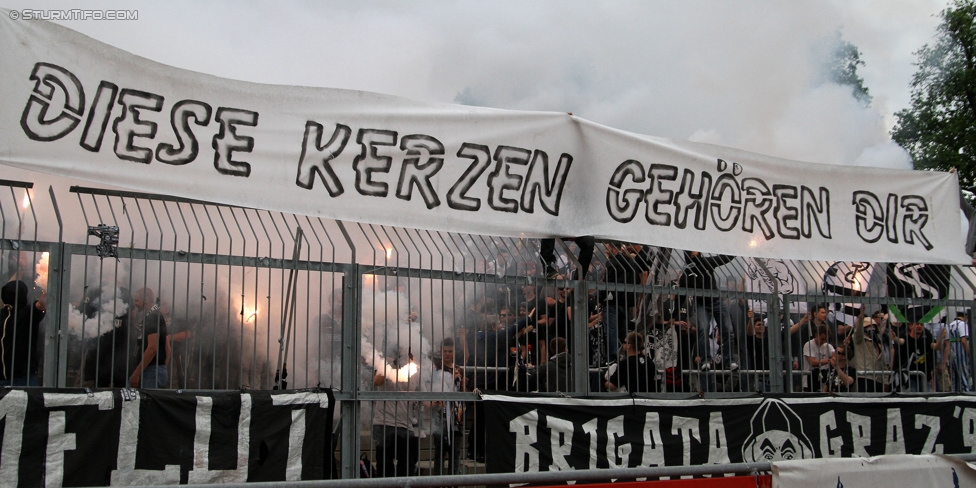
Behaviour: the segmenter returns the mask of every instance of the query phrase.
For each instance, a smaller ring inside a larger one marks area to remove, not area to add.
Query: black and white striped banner
[[[0,484],[7,486],[102,486],[303,480],[328,478],[332,467],[331,444],[333,396],[331,391],[182,392],[158,390],[106,390],[4,389],[0,391]]]

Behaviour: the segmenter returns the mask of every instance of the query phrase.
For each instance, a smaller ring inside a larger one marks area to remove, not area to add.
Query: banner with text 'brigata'
[[[898,398],[803,398],[799,397],[691,400],[618,399],[613,400],[536,398],[485,395],[488,442],[499,455],[487,457],[489,472],[511,473],[647,466],[678,466],[840,457],[868,457],[889,454],[972,453],[976,442],[976,398],[963,396]]]
[[[334,399],[331,390],[265,392],[184,392],[153,390],[1,389],[0,402],[0,486],[117,486],[324,479],[332,475],[331,437]]]
[[[415,101],[362,91],[265,85],[228,80],[151,62],[49,22],[10,18],[0,10],[0,163],[147,192],[328,218],[445,231],[523,237],[592,235],[596,237],[707,252],[782,259],[968,264],[960,223],[958,182],[956,174],[800,163],[717,146],[651,137],[612,129],[565,113],[516,111]]]

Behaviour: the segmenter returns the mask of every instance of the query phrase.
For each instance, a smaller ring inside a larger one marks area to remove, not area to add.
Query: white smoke
[[[429,339],[424,335],[420,323],[415,320],[410,320],[410,306],[406,295],[397,291],[391,291],[375,293],[367,290],[363,295],[361,352],[363,362],[372,368],[372,374],[382,374],[389,379],[399,382],[404,382],[420,371],[429,373],[429,364],[431,348]]]
[[[140,5],[139,22],[60,22],[93,38],[159,62],[224,77],[262,83],[343,88],[392,94],[426,101],[453,102],[512,109],[566,111],[608,126],[648,135],[687,139],[709,131],[729,146],[802,161],[850,164],[865,150],[887,141],[893,112],[908,106],[915,51],[932,41],[945,0],[780,2],[755,0],[736,2],[594,2],[567,0],[555,8],[546,2],[464,2],[445,9],[441,2],[336,2],[304,4],[299,8],[270,9],[248,4],[183,2]],[[863,118],[833,98],[818,95],[823,46],[838,34],[861,50],[864,65],[858,70],[875,101],[856,110],[883,122],[858,125]],[[321,46],[343,46],[356,37],[357,50],[333,50],[325,71],[307,60],[319,58]],[[60,8],[53,0],[8,0],[8,8]],[[265,26],[259,35],[238,35],[249,24]],[[905,157],[899,156],[889,162],[900,168]],[[412,33],[394,38],[396,32]]]
[[[43,252],[35,266],[35,285],[43,290],[47,290],[48,286],[49,252]]]
[[[83,338],[93,338],[113,329],[115,325],[115,319],[128,313],[128,305],[121,287],[109,283],[101,284],[97,289],[89,287],[93,292],[86,291],[85,297],[78,307],[70,307],[68,313],[68,330],[71,335]]]

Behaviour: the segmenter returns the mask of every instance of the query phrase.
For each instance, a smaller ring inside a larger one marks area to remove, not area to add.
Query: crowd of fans
[[[970,391],[968,312],[960,310],[954,320],[926,319],[919,308],[908,308],[894,320],[883,305],[839,320],[827,304],[808,304],[806,313],[771,316],[753,310],[737,291],[734,278],[720,291],[716,273],[727,279],[733,274],[724,269],[734,258],[687,251],[677,260],[683,265],[678,276],[661,277],[656,263],[672,261],[666,250],[612,241],[596,246],[591,239],[576,239],[580,259],[557,260],[551,241],[533,261],[514,259],[502,248],[486,271],[502,276],[533,277],[519,286],[507,284],[485,285],[478,296],[462,302],[462,311],[456,314],[453,332],[453,361],[466,376],[469,388],[483,391],[574,392],[577,384],[588,383],[590,391],[666,392],[728,391],[770,391],[770,334],[780,334],[781,356],[786,358],[784,382],[796,391],[919,392]],[[94,381],[93,386],[145,386],[147,378],[160,385],[171,383],[165,376],[174,341],[184,338],[174,333],[150,288],[133,291],[130,308],[116,325],[127,330],[148,320],[152,324],[128,338],[139,344],[92,344],[89,350],[133,352],[120,366],[84,357],[85,379]],[[30,274],[9,274],[2,311],[4,319],[3,351],[0,355],[5,380],[36,384],[41,351],[36,328],[44,316],[45,296],[29,284]],[[651,294],[642,285],[663,283],[671,279],[671,294]],[[587,360],[588,378],[575,378],[574,357]],[[586,329],[572,327],[577,314],[584,314]],[[643,366],[632,372],[620,364],[637,362]],[[116,331],[99,339],[114,340],[124,336]],[[586,286],[580,288],[574,276],[583,276]],[[586,350],[574,355],[577,345],[586,344]],[[575,303],[584,304],[585,310],[574,310]],[[573,293],[587,293],[581,301]]]
[[[968,312],[960,310],[955,320],[926,322],[921,308],[907,308],[896,321],[889,317],[887,305],[868,311],[865,305],[857,315],[836,315],[829,304],[804,304],[808,312],[770,316],[751,310],[750,302],[743,299],[734,279],[720,291],[715,273],[734,258],[685,251],[681,273],[671,284],[672,294],[654,295],[639,287],[593,286],[592,281],[632,286],[662,282],[653,275],[653,263],[662,258],[660,250],[630,244],[605,243],[602,257],[585,274],[590,288],[584,301],[587,329],[574,328],[574,288],[569,279],[578,272],[567,259],[563,270],[543,259],[547,280],[519,287],[513,292],[510,286],[489,287],[466,310],[456,329],[457,363],[465,368],[471,388],[486,391],[555,392],[576,391],[572,360],[576,333],[586,334],[589,391],[666,392],[770,392],[770,334],[780,334],[781,357],[785,357],[783,384],[797,392],[931,392],[970,391]],[[529,264],[520,264],[517,269],[535,269]],[[643,365],[635,371],[631,362]]]
[[[681,273],[664,280],[659,264],[672,261],[668,250],[610,241],[596,247],[591,239],[576,239],[580,260],[565,259],[560,266],[550,244],[541,262],[518,262],[502,251],[487,270],[500,276],[530,276],[522,285],[488,284],[456,314],[454,334],[446,333],[432,349],[432,372],[403,381],[375,372],[372,387],[380,391],[458,391],[570,393],[585,382],[592,392],[652,393],[667,392],[769,392],[775,379],[800,393],[965,392],[971,389],[968,311],[960,310],[953,320],[932,321],[918,308],[908,308],[895,320],[883,306],[841,319],[825,304],[807,304],[808,313],[771,315],[753,310],[733,279],[720,291],[716,274],[734,258],[688,251],[681,256]],[[381,475],[414,475],[417,464],[419,424],[431,435],[437,458],[451,460],[441,468],[454,473],[461,454],[460,438],[468,439],[467,454],[476,459],[485,454],[483,410],[461,401],[375,401],[371,416],[378,468]],[[173,341],[185,340],[185,334],[174,333],[150,288],[133,291],[130,310],[116,322],[135,333],[124,337],[126,348],[101,343],[91,351],[132,351],[132,357],[123,357],[121,367],[94,357],[86,359],[86,379],[101,387],[168,387]],[[3,326],[0,386],[38,385],[39,344],[38,327],[45,314],[45,298],[13,275],[2,289],[0,317]],[[770,358],[786,357],[785,376],[772,378]],[[587,377],[579,379],[574,357],[586,360]],[[650,293],[645,285],[663,283],[671,293]],[[101,336],[118,340],[117,332]],[[783,350],[771,355],[773,344]],[[585,343],[585,351],[573,350]],[[579,300],[573,293],[587,294]]]
[[[903,321],[891,321],[885,307],[856,317],[853,324],[845,323],[825,304],[806,304],[807,313],[770,315],[754,312],[732,281],[719,291],[715,272],[732,261],[731,257],[684,252],[682,273],[672,281],[669,294],[644,293],[649,287],[632,286],[661,282],[653,273],[662,251],[635,245],[608,242],[587,273],[580,273],[568,259],[561,268],[550,258],[543,260],[543,271],[535,276],[533,263],[511,263],[506,254],[493,264],[499,275],[527,270],[538,279],[513,290],[510,285],[486,286],[482,295],[474,297],[456,322],[456,337],[447,337],[434,352],[435,375],[430,385],[416,385],[418,391],[461,391],[565,393],[578,391],[574,357],[587,359],[589,391],[638,393],[723,391],[730,392],[770,392],[770,343],[784,348],[778,356],[787,359],[782,382],[797,392],[825,393],[969,391],[969,334],[965,311],[948,324],[923,324],[921,310],[911,308]],[[463,452],[476,461],[486,453],[484,419],[477,403],[425,402],[416,415],[422,432],[425,417],[431,420],[436,460],[451,459],[436,465],[435,474],[453,473]],[[392,421],[373,433],[382,476],[413,474],[417,459],[409,455],[415,434]],[[574,303],[585,303],[586,328],[574,327]],[[585,287],[574,286],[573,276],[586,276]],[[389,378],[378,378],[377,388],[390,389]],[[587,290],[585,300],[575,300],[573,290]],[[585,342],[587,350],[575,355],[573,348]],[[466,430],[467,447],[462,449],[459,441]],[[409,413],[408,402],[401,402],[401,414]],[[406,464],[391,463],[399,452]],[[771,334],[780,334],[780,341],[770,341]],[[575,334],[586,334],[586,341],[577,340]],[[387,401],[381,415],[389,416]]]

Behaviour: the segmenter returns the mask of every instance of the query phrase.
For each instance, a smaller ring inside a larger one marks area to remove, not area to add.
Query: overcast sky
[[[356,89],[398,95],[417,100],[460,103],[521,110],[566,111],[598,123],[638,133],[719,144],[801,161],[910,168],[909,156],[889,140],[895,112],[908,106],[915,51],[933,40],[944,0],[730,1],[492,1],[186,2],[90,1],[86,2],[0,1],[0,7],[16,9],[77,8],[138,10],[137,21],[66,21],[61,23],[111,45],[162,63],[229,78],[263,83]],[[837,33],[860,48],[865,65],[859,70],[874,100],[869,107],[858,103],[848,88],[824,81],[823,53]]]

